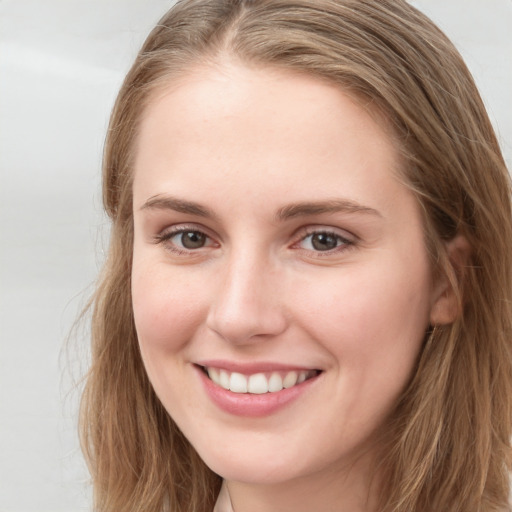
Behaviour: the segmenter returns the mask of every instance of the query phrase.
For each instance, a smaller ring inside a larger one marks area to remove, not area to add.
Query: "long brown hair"
[[[92,364],[82,402],[81,431],[83,447],[93,477],[95,509],[100,512],[211,512],[221,479],[205,466],[151,390],[140,356],[131,305],[130,280],[133,237],[131,182],[133,157],[140,117],[153,94],[198,62],[211,62],[225,53],[251,65],[278,66],[322,78],[367,101],[369,108],[384,115],[392,126],[397,148],[403,156],[403,181],[414,193],[423,214],[426,240],[434,271],[445,275],[460,298],[461,316],[449,326],[433,326],[419,359],[415,373],[387,425],[387,447],[379,469],[385,475],[380,510],[388,512],[488,512],[507,509],[511,459],[512,393],[511,340],[512,326],[512,240],[510,182],[498,143],[471,75],[453,45],[429,19],[403,0],[184,0],[171,9],[151,32],[124,82],[112,113],[105,149],[103,190],[104,206],[112,221],[110,250],[93,302]],[[452,266],[445,244],[458,234],[464,236],[471,248],[470,262],[462,272]]]

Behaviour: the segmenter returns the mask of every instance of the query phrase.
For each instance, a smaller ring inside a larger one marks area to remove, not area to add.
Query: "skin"
[[[236,512],[333,510],[368,511],[375,507],[369,479],[381,427],[410,378],[429,324],[449,309],[444,287],[434,282],[425,247],[420,214],[413,195],[396,177],[400,162],[385,124],[338,88],[317,79],[280,70],[248,67],[228,61],[193,70],[153,99],[143,116],[136,155],[133,190],[135,235],[132,278],[133,309],[144,364],[158,397],[206,463],[226,480]],[[211,358],[243,363],[264,361],[321,370],[320,376],[292,403],[270,415],[258,418],[242,417],[220,410],[205,393],[194,364]],[[206,235],[203,246],[188,250],[176,228]],[[342,201],[344,207],[335,211],[314,211],[289,205]],[[317,250],[318,233],[330,233],[335,247],[326,251]],[[179,211],[170,197],[199,205],[202,210]]]

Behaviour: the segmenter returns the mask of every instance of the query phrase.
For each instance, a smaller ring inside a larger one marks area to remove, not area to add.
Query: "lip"
[[[252,373],[275,371],[288,371],[300,369],[308,369],[294,366],[275,365],[271,363],[263,365],[259,364],[242,365],[230,362],[210,361],[209,364],[198,363],[193,366],[208,396],[213,403],[222,410],[232,415],[244,417],[264,417],[274,414],[286,407],[306,393],[316,384],[322,373],[290,388],[284,389],[277,392],[260,394],[236,393],[226,390],[210,380],[201,367],[206,366],[212,366],[242,373],[248,375]]]

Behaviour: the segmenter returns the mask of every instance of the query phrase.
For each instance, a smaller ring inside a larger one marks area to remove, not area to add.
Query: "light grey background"
[[[78,398],[70,375],[86,365],[87,337],[84,329],[78,330],[68,351],[62,350],[73,322],[89,294],[102,257],[106,228],[99,191],[101,150],[109,112],[121,80],[145,35],[172,2],[165,0],[0,0],[0,512],[75,512],[88,509],[90,501],[87,472],[80,455],[76,433],[76,409]],[[512,160],[512,0],[418,0],[413,2],[438,22],[459,47],[474,74],[500,138],[510,169]]]

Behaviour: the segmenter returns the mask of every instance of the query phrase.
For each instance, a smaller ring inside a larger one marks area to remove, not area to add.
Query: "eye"
[[[354,244],[354,242],[338,233],[326,230],[317,230],[308,234],[299,241],[298,246],[302,249],[318,252],[327,252],[339,249],[343,250]]]
[[[170,241],[177,245],[189,250],[197,249],[201,248],[205,246],[208,238],[204,233],[197,231],[183,231],[176,234],[170,238]]]
[[[185,254],[216,245],[212,239],[201,230],[185,227],[174,227],[155,236],[155,242],[162,244],[170,251],[179,254]]]

